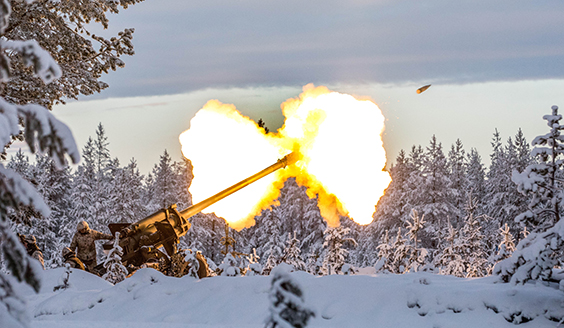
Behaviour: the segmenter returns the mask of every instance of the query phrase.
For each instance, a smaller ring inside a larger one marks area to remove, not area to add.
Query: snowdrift
[[[537,285],[514,286],[509,284],[494,283],[494,277],[467,279],[423,273],[399,275],[337,275],[318,277],[302,272],[295,272],[290,275],[302,286],[307,304],[317,312],[307,327],[461,327],[517,327],[554,328],[564,315],[564,293],[551,286]],[[70,288],[53,292],[53,287],[59,284],[65,270],[60,268],[45,271],[42,288],[39,294],[27,291],[28,303],[34,317],[33,327],[263,327],[268,313],[268,295],[271,279],[267,276],[239,277],[215,277],[199,280],[186,276],[182,278],[168,277],[152,269],[142,269],[126,280],[114,286],[94,275],[81,271],[73,271],[70,276]]]

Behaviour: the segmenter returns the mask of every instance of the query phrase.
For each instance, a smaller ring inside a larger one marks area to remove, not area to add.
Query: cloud
[[[309,82],[320,84],[333,83],[403,83],[411,81],[455,83],[556,78],[564,78],[564,44],[560,41],[564,28],[559,22],[564,15],[564,4],[560,1],[535,2],[495,1],[378,1],[357,0],[353,2],[331,1],[293,1],[272,3],[261,1],[211,1],[192,3],[181,0],[161,0],[140,3],[112,18],[118,25],[137,28],[133,39],[137,54],[126,60],[126,68],[111,74],[105,79],[112,86],[103,96],[127,96],[176,93],[210,87],[302,85]]]

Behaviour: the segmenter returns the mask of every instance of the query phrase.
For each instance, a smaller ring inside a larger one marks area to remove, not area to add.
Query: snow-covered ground
[[[495,277],[467,279],[423,273],[398,275],[370,274],[348,276],[338,275],[318,277],[302,272],[295,272],[290,275],[302,286],[306,303],[316,311],[316,317],[311,320],[308,327],[425,327],[433,328],[502,327],[516,327],[515,323],[528,320],[517,327],[557,327],[557,319],[564,316],[564,293],[551,286],[535,285],[515,286],[508,284],[494,283]],[[28,305],[33,316],[32,328],[92,327],[96,328],[131,327],[263,327],[269,304],[268,295],[271,280],[270,276],[236,277],[215,277],[198,280],[187,276],[180,278],[167,277],[152,269],[142,269],[126,280],[114,286],[94,275],[81,271],[73,271],[70,277],[71,288],[53,292],[53,287],[59,284],[65,268],[45,270],[40,293],[36,294],[27,289]]]

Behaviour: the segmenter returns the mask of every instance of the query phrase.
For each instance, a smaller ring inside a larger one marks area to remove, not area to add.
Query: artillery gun
[[[177,246],[180,237],[184,236],[190,228],[191,224],[188,219],[215,203],[281,168],[294,164],[297,160],[296,153],[290,153],[270,166],[255,174],[216,194],[181,211],[177,210],[176,203],[168,208],[159,210],[145,218],[133,223],[112,223],[108,225],[112,235],[119,231],[119,244],[123,251],[122,262],[128,269],[135,268],[147,263],[164,262],[166,266],[170,267],[171,263],[170,259],[177,254]],[[208,267],[202,255],[196,257],[201,267]],[[103,245],[105,251],[109,251],[112,247],[112,243],[108,242]],[[200,278],[207,276],[207,269],[198,271]],[[101,263],[95,269],[99,274],[104,270]],[[161,251],[161,247],[165,250],[166,254]]]

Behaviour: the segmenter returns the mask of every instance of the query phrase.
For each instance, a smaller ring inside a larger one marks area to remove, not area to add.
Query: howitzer
[[[134,223],[113,223],[108,225],[113,236],[118,231],[120,235],[119,245],[123,250],[122,261],[124,265],[139,266],[151,259],[165,256],[158,249],[162,246],[169,257],[175,254],[179,238],[186,234],[191,225],[188,219],[213,204],[271,173],[292,164],[297,161],[296,153],[290,153],[272,165],[257,173],[218,193],[181,211],[178,210],[175,204],[166,209],[162,209]],[[112,248],[111,243],[105,243],[103,249],[108,250]]]

